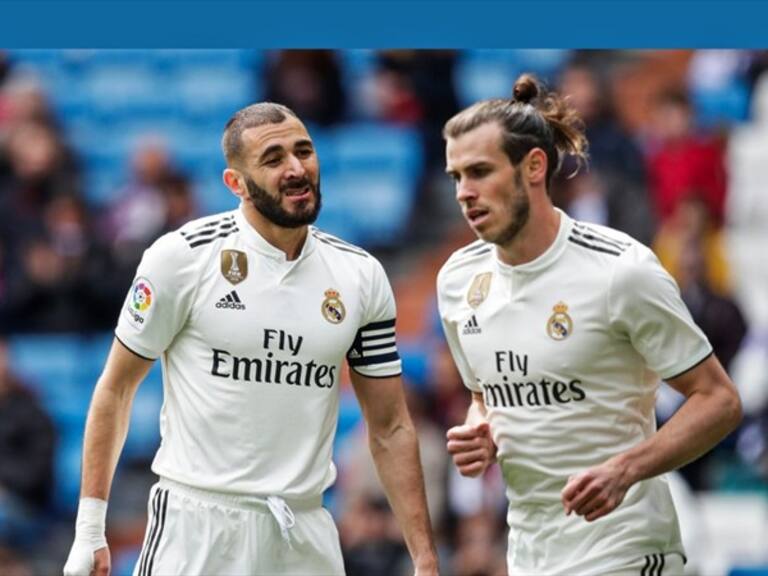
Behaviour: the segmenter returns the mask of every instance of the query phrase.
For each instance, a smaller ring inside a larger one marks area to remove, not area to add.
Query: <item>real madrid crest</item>
[[[340,298],[340,294],[335,289],[329,289],[325,291],[325,298],[322,303],[321,308],[322,315],[325,319],[333,324],[339,324],[344,320],[346,313],[345,307]]]
[[[549,317],[547,324],[547,332],[554,340],[563,340],[569,336],[573,330],[573,321],[567,312],[568,306],[562,302],[558,302],[553,308],[554,313]]]
[[[467,293],[467,301],[471,308],[476,308],[486,299],[489,294],[492,276],[492,272],[487,272],[476,275]]]
[[[241,251],[228,249],[221,252],[221,273],[229,282],[235,285],[245,280],[248,274],[248,263],[246,254]]]

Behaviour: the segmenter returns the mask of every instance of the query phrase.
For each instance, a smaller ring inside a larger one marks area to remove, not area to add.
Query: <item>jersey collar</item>
[[[235,211],[235,220],[247,245],[261,254],[279,261],[287,261],[285,252],[274,246],[264,239],[254,227],[248,222],[240,208]],[[309,255],[314,250],[315,240],[309,229],[301,252],[296,260],[297,262]]]
[[[495,260],[498,268],[501,273],[510,274],[514,272],[525,273],[535,273],[543,270],[558,260],[565,250],[570,232],[573,225],[573,221],[566,213],[556,207],[555,209],[560,214],[560,222],[558,232],[554,241],[547,249],[547,250],[535,259],[526,263],[514,266],[505,263],[500,260],[496,252]]]

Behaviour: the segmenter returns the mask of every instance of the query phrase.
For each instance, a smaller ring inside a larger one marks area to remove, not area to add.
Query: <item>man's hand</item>
[[[627,479],[626,467],[620,463],[620,457],[614,457],[602,464],[570,477],[565,487],[561,493],[561,499],[567,516],[573,512],[584,517],[586,521],[590,522],[606,515],[618,507],[623,500],[631,484]]]
[[[64,576],[109,576],[111,568],[110,555],[105,535],[105,521],[107,509],[107,501],[98,498],[84,497],[79,502],[74,541],[66,563],[63,569]]]
[[[88,544],[76,540],[73,545],[63,571],[64,576],[109,576],[111,569],[111,562],[110,553],[108,547],[102,547],[94,552]]]
[[[484,422],[475,426],[467,424],[453,427],[447,431],[447,450],[452,455],[454,463],[463,476],[474,477],[481,475],[495,460],[496,454],[496,447],[491,436],[489,424]]]

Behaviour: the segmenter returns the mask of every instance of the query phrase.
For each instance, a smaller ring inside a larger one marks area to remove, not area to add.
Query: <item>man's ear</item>
[[[234,195],[242,199],[244,199],[247,195],[247,188],[242,174],[238,171],[232,168],[227,168],[223,171],[222,178],[223,182],[230,190]]]
[[[524,176],[530,184],[543,184],[546,180],[548,161],[546,153],[540,148],[536,147],[530,150],[526,156],[524,164]]]

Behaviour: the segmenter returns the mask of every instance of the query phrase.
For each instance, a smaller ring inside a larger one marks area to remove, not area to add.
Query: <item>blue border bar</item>
[[[667,48],[768,47],[768,2],[761,0],[708,1],[704,0],[594,0],[583,2],[563,0],[375,0],[337,0],[329,2],[317,0],[225,0],[220,2],[187,0],[132,1],[88,0],[69,2],[52,0],[0,1],[0,48],[117,48],[121,47],[176,48],[196,47],[225,48],[388,48],[469,48]]]

